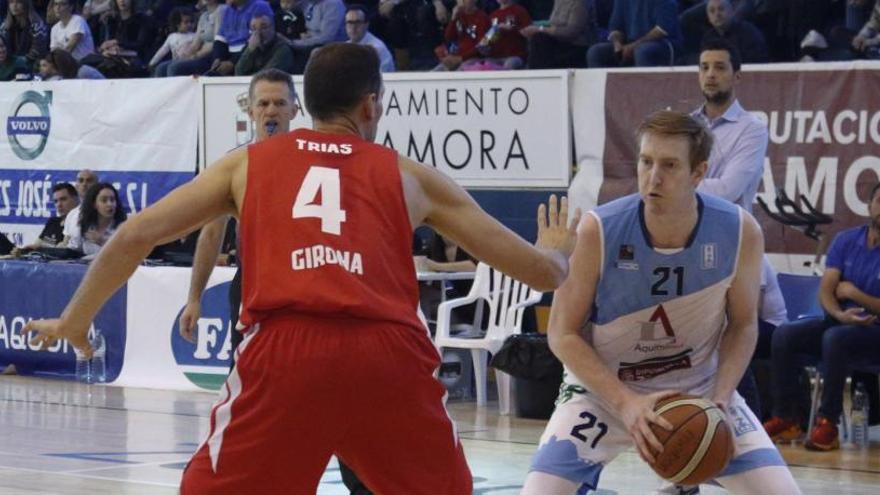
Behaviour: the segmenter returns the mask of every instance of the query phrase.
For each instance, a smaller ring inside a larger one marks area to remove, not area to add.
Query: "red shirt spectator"
[[[490,15],[491,22],[497,22],[499,28],[497,40],[492,45],[490,57],[494,58],[519,57],[523,60],[527,60],[527,39],[520,34],[520,30],[525,27],[531,25],[532,20],[527,10],[512,0],[500,0],[500,7]]]
[[[477,45],[483,37],[490,25],[490,17],[476,6],[476,0],[463,0],[454,14],[453,20],[447,26],[445,32],[445,38],[447,42],[458,44],[458,56],[464,60],[478,56]]]

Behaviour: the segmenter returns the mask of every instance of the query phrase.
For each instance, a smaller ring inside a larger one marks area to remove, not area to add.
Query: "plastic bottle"
[[[858,383],[853,395],[850,421],[852,432],[852,445],[862,448],[867,448],[869,443],[869,405],[868,396],[863,383]]]
[[[92,377],[91,373],[90,360],[78,349],[74,348],[76,358],[75,373],[75,377],[78,382],[87,383],[91,383]]]
[[[96,329],[91,344],[93,348],[93,353],[91,365],[92,371],[92,378],[95,383],[102,383],[106,382],[106,365],[105,361],[106,353],[106,341],[100,330]]]

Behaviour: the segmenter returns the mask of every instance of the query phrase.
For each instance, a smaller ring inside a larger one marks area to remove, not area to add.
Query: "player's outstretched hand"
[[[30,343],[33,345],[39,345],[39,350],[44,350],[52,346],[60,339],[66,339],[76,348],[82,352],[89,358],[92,354],[92,349],[88,339],[88,325],[84,328],[76,328],[72,325],[66,324],[60,319],[42,319],[29,321],[22,330],[22,336],[26,337],[30,334]]]
[[[200,303],[191,303],[193,302],[187,304],[179,319],[179,333],[184,339],[191,343],[195,343],[196,339],[194,332],[199,317],[201,313]]]
[[[655,424],[667,430],[672,430],[672,425],[666,420],[654,412],[655,403],[663,399],[675,395],[676,391],[668,390],[645,395],[633,392],[623,403],[619,412],[622,420],[633,440],[640,456],[646,463],[653,464],[655,460],[654,454],[663,452],[663,447],[650,428],[650,424]]]
[[[551,195],[547,205],[543,204],[539,205],[537,214],[538,234],[536,245],[539,248],[559,250],[567,259],[573,251],[576,241],[576,230],[581,214],[580,209],[576,210],[573,216],[569,220],[568,202],[567,197],[563,196],[560,202],[555,195]]]

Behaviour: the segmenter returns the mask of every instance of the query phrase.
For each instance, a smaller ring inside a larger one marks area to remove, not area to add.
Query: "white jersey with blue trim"
[[[586,337],[602,360],[622,381],[638,391],[647,392],[665,389],[707,393],[718,367],[718,351],[722,334],[726,326],[727,293],[735,274],[742,236],[743,211],[739,206],[711,195],[696,193],[699,212],[697,224],[686,246],[675,250],[656,249],[651,244],[644,221],[644,205],[638,194],[627,196],[601,206],[590,212],[598,221],[601,234],[601,270]],[[567,369],[566,382],[583,386]]]

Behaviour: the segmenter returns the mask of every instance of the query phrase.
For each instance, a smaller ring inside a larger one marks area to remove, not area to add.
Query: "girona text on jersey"
[[[363,275],[363,270],[362,255],[357,252],[344,251],[335,249],[329,246],[321,245],[314,245],[292,251],[291,258],[293,270],[301,270],[314,269],[329,265],[337,265],[354,274]]]

